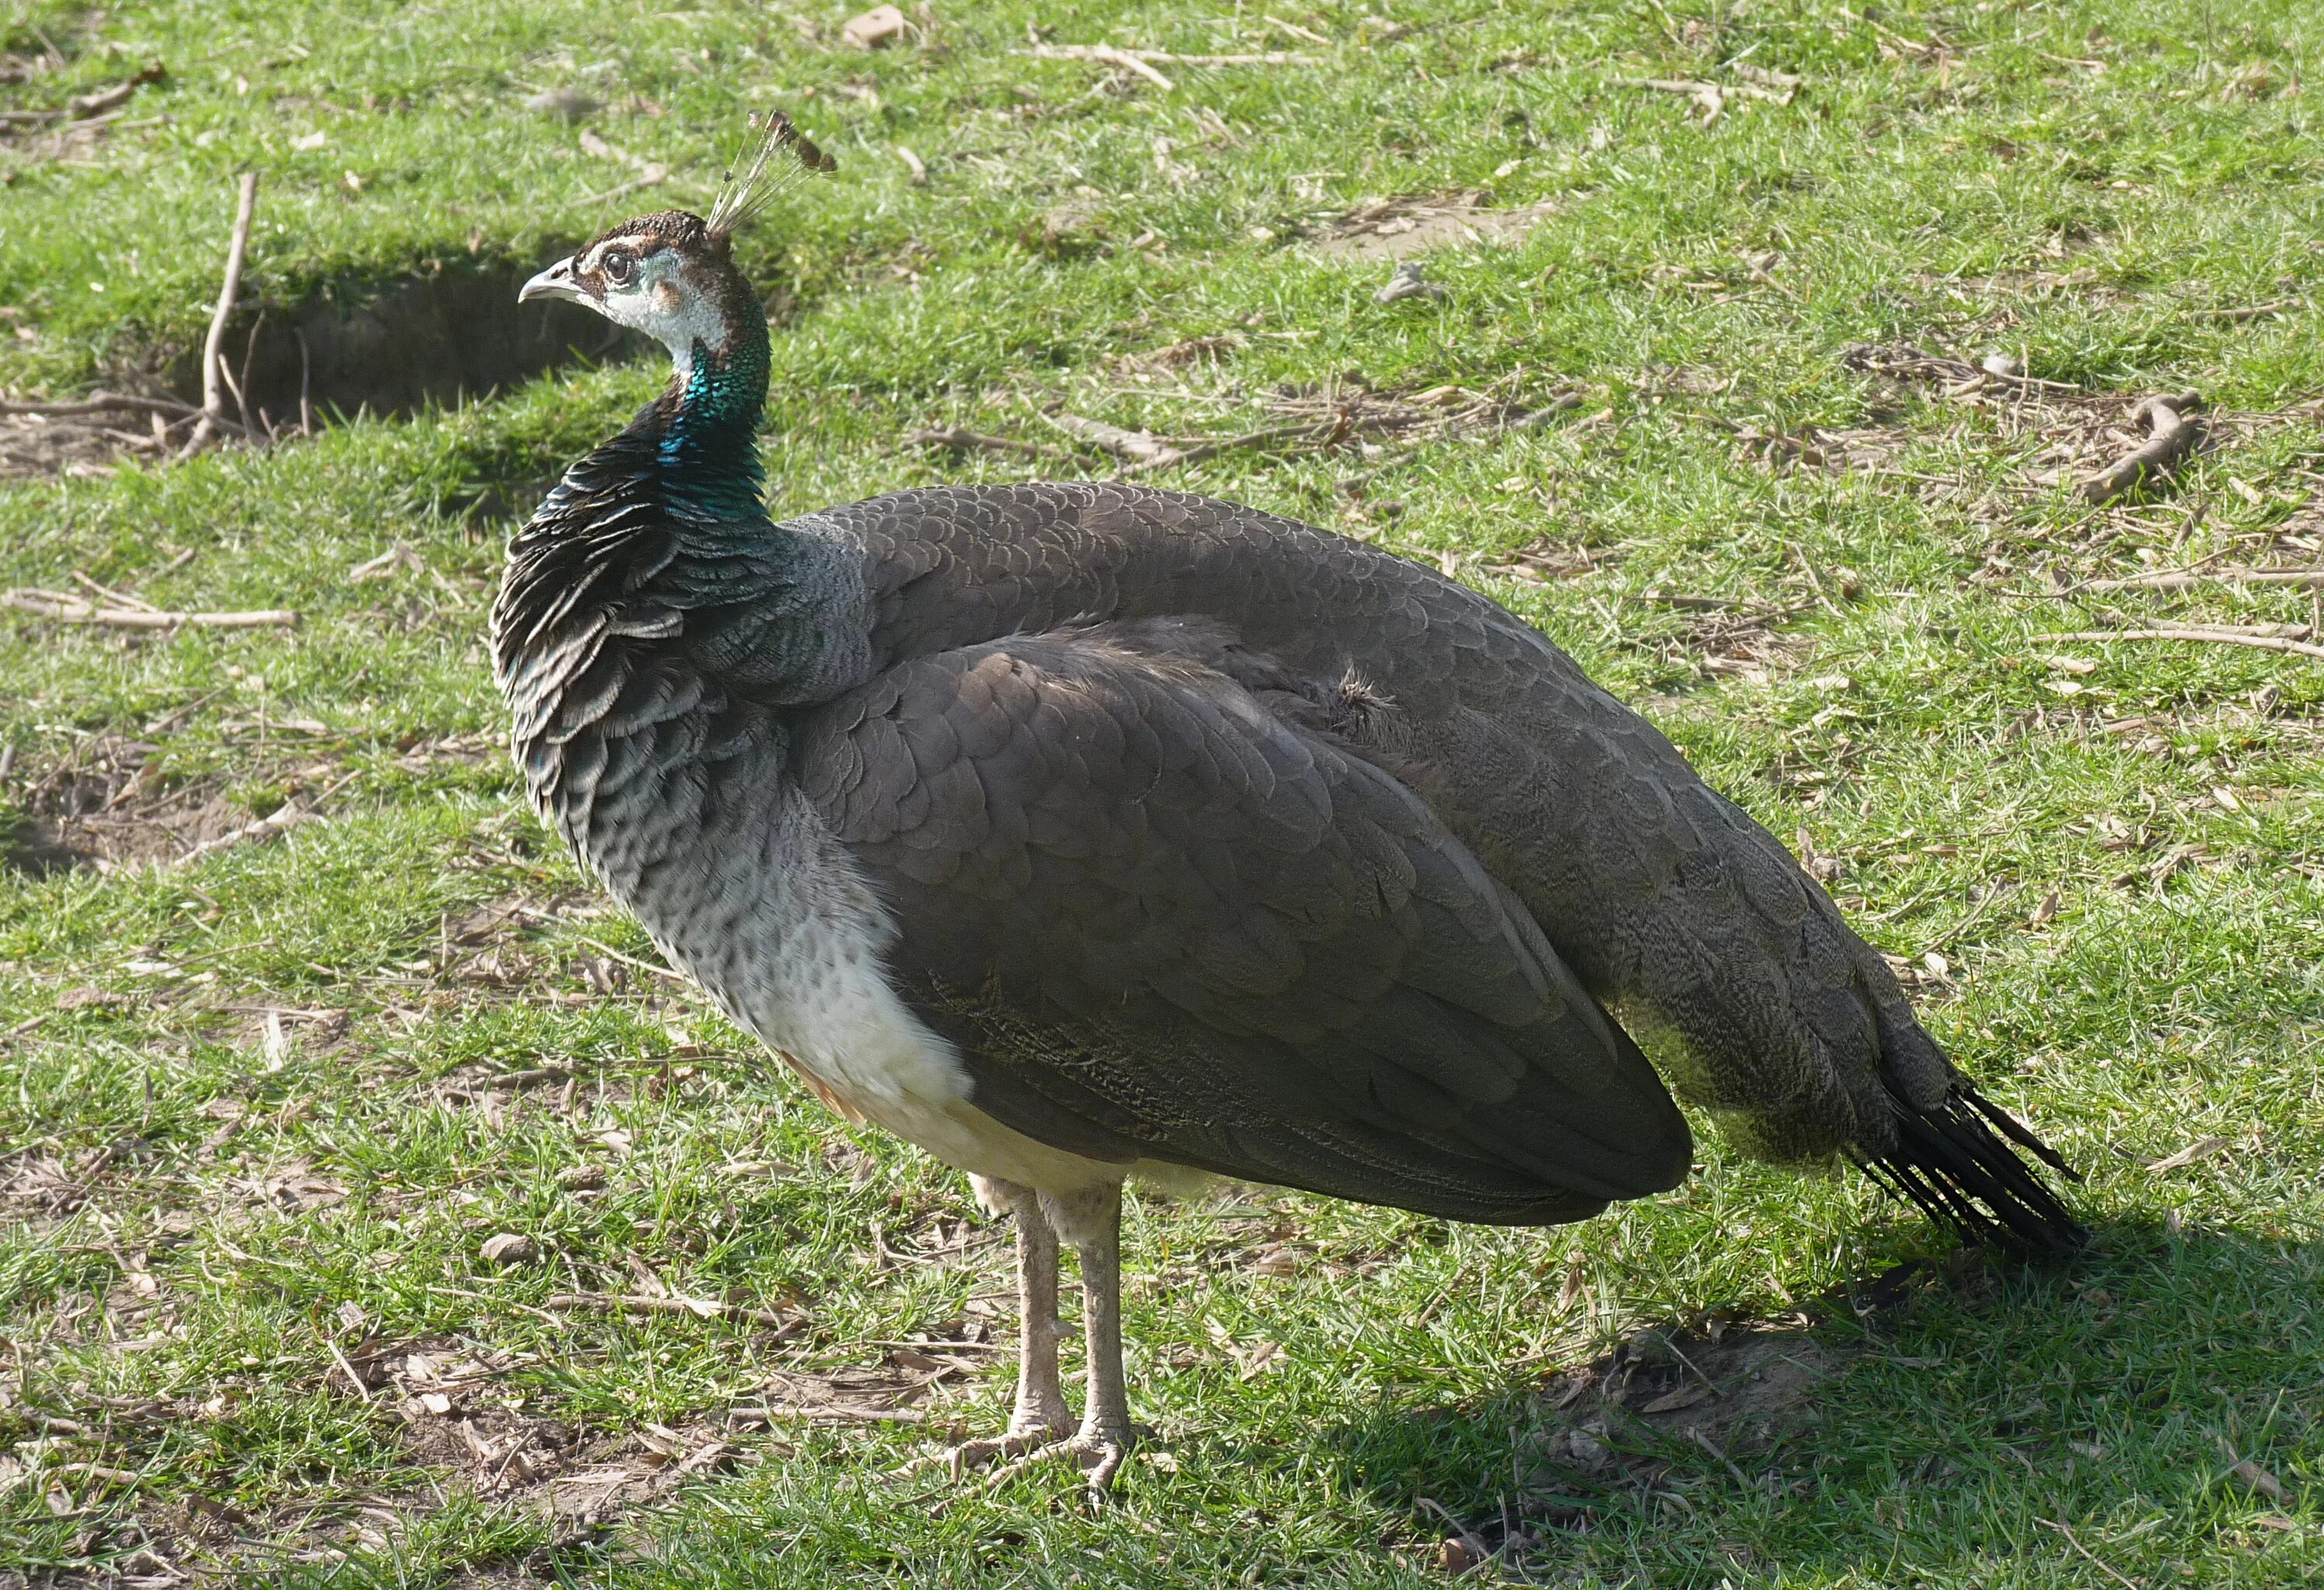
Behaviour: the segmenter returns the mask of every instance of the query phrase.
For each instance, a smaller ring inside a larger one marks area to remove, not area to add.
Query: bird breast
[[[643,877],[625,879],[601,873],[668,956],[710,991],[729,1016],[788,1062],[812,1091],[844,1117],[877,1124],[964,1171],[1060,1193],[1120,1179],[1125,1170],[1050,1147],[1000,1124],[974,1106],[970,1073],[950,1042],[929,1029],[894,988],[882,959],[892,933],[874,895],[796,788],[785,787],[779,799],[759,811],[757,833],[706,832]]]

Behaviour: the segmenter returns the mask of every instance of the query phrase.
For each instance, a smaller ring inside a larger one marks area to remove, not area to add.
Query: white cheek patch
[[[682,376],[691,372],[695,346],[698,344],[715,354],[724,351],[728,334],[724,320],[715,304],[687,278],[682,260],[666,248],[641,258],[635,280],[626,288],[609,287],[603,311],[618,323],[654,336],[668,348]],[[599,250],[594,250],[584,269],[595,266]],[[617,238],[601,248],[623,241]]]

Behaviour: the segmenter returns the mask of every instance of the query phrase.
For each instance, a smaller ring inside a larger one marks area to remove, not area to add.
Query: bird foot
[[[1038,1430],[966,1441],[914,1459],[893,1471],[891,1477],[901,1480],[941,1469],[955,1481],[997,1461],[1016,1458],[1033,1452],[1052,1442],[1049,1431]]]
[[[1012,1420],[1007,1432],[1001,1437],[972,1439],[912,1460],[892,1472],[891,1477],[899,1480],[942,1469],[954,1481],[997,1462],[1019,1458],[1067,1438],[1065,1433],[1072,1429],[1070,1416],[1062,1413],[1048,1419],[1021,1415]]]
[[[1041,1463],[1061,1458],[1072,1459],[1084,1473],[1085,1489],[1095,1498],[1107,1494],[1135,1439],[1130,1431],[1116,1432],[1084,1429],[1068,1438],[1037,1445],[998,1467],[985,1481],[987,1490],[995,1489]]]

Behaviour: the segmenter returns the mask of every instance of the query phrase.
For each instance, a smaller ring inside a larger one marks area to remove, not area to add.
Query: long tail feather
[[[2080,1181],[2063,1159],[2021,1123],[1966,1084],[1941,1106],[1926,1110],[1898,1098],[1897,1143],[1893,1152],[1862,1163],[1874,1178],[1969,1242],[1985,1243],[2031,1255],[2069,1255],[2088,1243],[2089,1232],[2041,1176],[2011,1145],[2020,1146],[2071,1180]]]

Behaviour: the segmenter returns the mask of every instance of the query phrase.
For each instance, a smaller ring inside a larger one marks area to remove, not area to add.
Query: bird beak
[[[587,302],[586,296],[574,280],[571,259],[558,262],[530,279],[521,289],[518,299],[520,304],[539,299],[551,299],[576,302]]]

